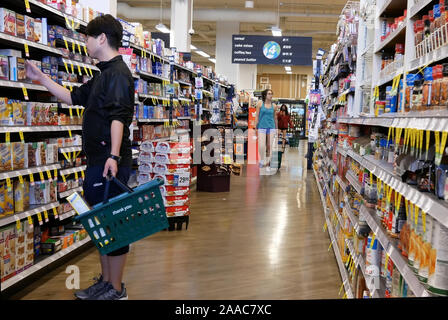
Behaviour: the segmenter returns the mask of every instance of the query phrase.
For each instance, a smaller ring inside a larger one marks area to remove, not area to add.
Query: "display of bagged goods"
[[[166,210],[166,214],[168,217],[181,216],[188,216],[190,211],[188,206],[175,206],[173,207],[167,207]]]
[[[138,157],[138,163],[144,163],[153,162],[153,154],[150,152],[144,151],[140,151],[140,153]]]
[[[138,169],[139,173],[152,173],[153,171],[152,165],[149,163],[144,163],[140,164]]]
[[[161,194],[164,196],[178,196],[189,195],[190,193],[190,191],[189,186],[184,187],[170,186],[160,186]]]
[[[190,178],[189,173],[187,174],[183,174],[181,175],[186,177],[179,177],[177,174],[173,175],[154,174],[153,179],[159,178],[160,179],[164,181],[164,185],[167,186],[189,186],[189,182]]]
[[[182,173],[186,173],[190,172],[190,165],[188,164],[173,164],[175,165],[170,164],[166,165],[167,164],[154,164],[153,171],[154,173],[161,174],[169,174]]]
[[[189,154],[184,154],[180,155],[178,154],[174,154],[156,153],[154,157],[154,161],[155,163],[164,164],[188,164],[192,161]]]
[[[190,204],[188,195],[184,195],[182,196],[165,196],[164,199],[164,203],[165,207],[182,206],[187,206]]]
[[[142,151],[149,152],[154,152],[155,150],[154,151],[154,146],[152,142],[148,141],[143,141],[140,146],[140,150]]]
[[[150,173],[139,173],[137,177],[137,182],[140,184],[144,184],[152,180],[152,174]]]
[[[190,149],[190,143],[186,142],[157,142],[157,143],[155,147],[155,152],[162,153],[188,153],[189,155]]]

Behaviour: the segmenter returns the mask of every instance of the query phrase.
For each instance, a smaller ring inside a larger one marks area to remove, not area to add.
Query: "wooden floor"
[[[341,280],[333,251],[328,251],[330,241],[327,233],[323,231],[324,219],[321,201],[312,171],[306,171],[306,144],[303,140],[300,148],[287,150],[281,172],[273,176],[258,176],[256,168],[245,169],[241,177],[231,176],[231,193],[192,193],[190,226],[188,230],[159,233],[133,245],[129,255],[124,278],[130,299],[302,299],[338,299]],[[65,270],[68,265],[76,265],[80,268],[82,289],[91,284],[91,279],[100,272],[96,249],[91,248],[75,259],[49,273],[12,298],[17,299],[73,299],[73,291],[66,289],[65,283],[67,276]]]

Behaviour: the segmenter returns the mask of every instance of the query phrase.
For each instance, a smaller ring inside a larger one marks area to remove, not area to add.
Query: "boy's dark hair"
[[[123,28],[120,22],[115,19],[112,15],[108,14],[99,16],[88,23],[86,31],[87,36],[97,37],[103,33],[106,35],[109,46],[117,50],[118,50],[121,45],[122,38],[123,34]]]
[[[267,97],[268,92],[271,91],[273,95],[273,91],[271,89],[267,89],[263,91],[262,94],[262,101],[265,102]]]

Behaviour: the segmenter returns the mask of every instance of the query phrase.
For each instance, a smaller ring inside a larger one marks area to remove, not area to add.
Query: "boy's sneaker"
[[[100,294],[96,296],[91,298],[91,300],[128,300],[128,297],[126,289],[124,286],[124,283],[122,283],[122,288],[121,292],[116,291],[112,285],[113,284],[108,283],[108,285],[105,289],[105,291]]]
[[[75,292],[75,297],[81,300],[88,300],[104,291],[108,283],[108,282],[103,281],[103,279],[102,275],[98,278],[94,278],[95,282],[93,285],[86,289]]]

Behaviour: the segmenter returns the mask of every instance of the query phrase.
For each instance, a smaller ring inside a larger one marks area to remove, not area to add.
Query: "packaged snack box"
[[[16,16],[15,12],[4,8],[0,8],[0,32],[3,32],[11,35],[16,36]]]
[[[12,162],[11,149],[11,145],[7,145],[6,143],[0,143],[0,172],[5,171],[11,171],[12,169]]]
[[[28,158],[27,145],[27,144],[20,142],[14,142],[10,144],[12,149],[13,170],[17,170],[26,168],[28,165],[27,156]]]
[[[7,56],[0,55],[0,79],[3,80],[9,80],[9,60]]]
[[[16,14],[16,33],[17,37],[24,39],[26,38],[25,29],[25,19],[24,15],[20,14]]]
[[[14,209],[15,213],[26,211],[29,209],[29,182],[25,180],[23,184],[21,184],[17,179],[14,183]]]
[[[25,15],[25,38],[30,41],[33,41],[33,43],[35,39],[34,30],[34,18],[30,17]]]

